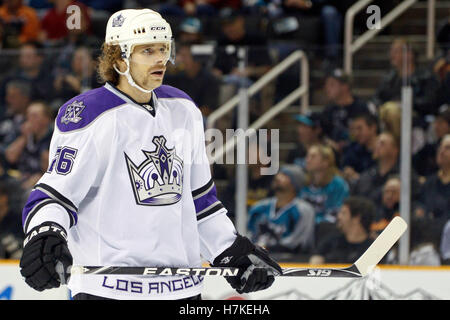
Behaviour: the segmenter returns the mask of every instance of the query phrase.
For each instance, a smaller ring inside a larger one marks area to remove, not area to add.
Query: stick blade
[[[393,218],[383,231],[374,241],[371,245],[361,257],[354,264],[361,274],[363,276],[364,276],[371,272],[376,265],[378,264],[385,255],[405,232],[407,228],[407,223],[400,217],[398,216]]]

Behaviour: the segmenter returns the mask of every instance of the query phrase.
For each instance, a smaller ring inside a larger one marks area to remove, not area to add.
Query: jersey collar
[[[150,101],[146,103],[140,103],[136,101],[131,97],[130,96],[119,89],[111,83],[107,82],[104,86],[105,86],[105,88],[109,90],[127,102],[138,106],[149,112],[154,118],[156,115],[157,98],[153,89]]]

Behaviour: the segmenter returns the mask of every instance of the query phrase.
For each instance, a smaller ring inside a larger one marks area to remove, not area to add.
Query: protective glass
[[[158,43],[150,43],[148,48],[144,48],[140,50],[139,55],[133,53],[136,53],[136,48],[138,45],[133,46],[132,51],[133,52],[129,58],[130,62],[139,63],[137,64],[147,63],[151,63],[152,59],[159,60],[162,54],[163,63],[165,66],[169,60],[173,64],[175,64],[176,50],[175,45],[175,41],[171,40],[170,42],[164,43],[168,46],[163,51],[159,45],[164,42]],[[148,57],[148,59],[144,59],[143,57]]]

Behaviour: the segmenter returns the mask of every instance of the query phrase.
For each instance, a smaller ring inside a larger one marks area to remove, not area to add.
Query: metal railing
[[[347,74],[352,74],[352,62],[353,54],[357,52],[358,50],[399,16],[417,2],[417,0],[404,0],[393,9],[380,20],[380,24],[378,28],[370,29],[368,30],[353,41],[353,29],[354,19],[356,15],[374,1],[372,0],[360,0],[351,6],[347,11],[345,17],[344,46],[344,69]],[[427,58],[432,59],[434,55],[434,48],[435,10],[435,0],[428,0],[427,17]]]
[[[297,99],[301,99],[301,111],[304,112],[308,109],[309,75],[309,66],[306,54],[302,50],[297,50],[291,54],[281,62],[275,66],[247,89],[247,96],[251,97],[261,90],[262,88],[286,70],[292,65],[300,60],[300,84],[298,88],[294,90],[282,100],[273,106],[265,113],[251,124],[243,136],[247,137],[252,134],[273,118]],[[230,112],[240,103],[241,95],[238,93],[223,105],[209,115],[206,122],[207,128],[212,128],[218,119]],[[227,140],[225,148],[219,147],[216,151],[212,160],[215,162],[236,145],[237,141],[231,138],[231,142]]]

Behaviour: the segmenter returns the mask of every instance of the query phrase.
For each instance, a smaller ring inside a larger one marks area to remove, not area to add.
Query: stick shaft
[[[73,274],[86,274],[109,275],[150,275],[154,276],[175,275],[192,276],[190,275],[201,276],[236,276],[239,271],[239,268],[213,267],[189,268],[157,267],[141,267],[119,266],[110,266],[106,267],[94,266],[73,266],[71,272]],[[361,277],[361,275],[355,267],[353,266],[346,268],[284,268],[283,273],[278,276],[299,277]]]

